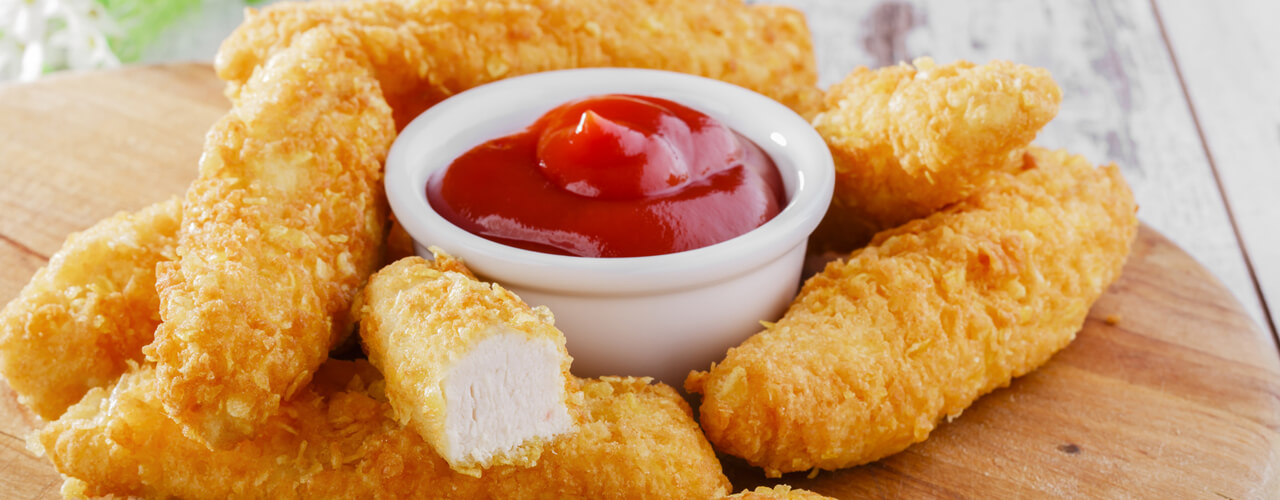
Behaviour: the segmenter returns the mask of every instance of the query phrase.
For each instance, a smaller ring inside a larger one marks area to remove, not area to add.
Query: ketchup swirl
[[[496,242],[545,253],[591,257],[629,257],[659,255],[705,247],[743,234],[771,220],[786,203],[781,178],[773,162],[758,146],[707,115],[665,99],[631,95],[604,95],[572,101],[553,109],[524,131],[478,145],[432,175],[425,187],[430,204],[443,217],[463,229]]]

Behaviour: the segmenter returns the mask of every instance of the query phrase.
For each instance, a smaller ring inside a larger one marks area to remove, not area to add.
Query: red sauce
[[[756,145],[705,114],[665,99],[626,95],[605,95],[569,102],[549,112],[524,131],[481,144],[430,177],[426,191],[431,206],[446,219],[469,232],[511,246],[548,253],[592,257],[628,257],[667,254],[704,247],[744,234],[773,218],[786,203],[781,178],[771,159]]]

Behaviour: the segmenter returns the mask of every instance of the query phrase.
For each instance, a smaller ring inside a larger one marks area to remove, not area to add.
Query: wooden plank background
[[[1239,300],[1254,321],[1274,333],[1276,328],[1263,299],[1280,304],[1280,209],[1268,196],[1280,188],[1280,92],[1273,89],[1280,80],[1280,39],[1272,26],[1280,17],[1280,2],[1265,0],[1232,2],[1230,7],[1194,0],[1119,0],[1107,2],[917,0],[894,2],[855,0],[775,0],[804,10],[814,34],[822,85],[837,82],[855,66],[877,67],[927,55],[939,61],[1005,59],[1048,68],[1065,92],[1060,113],[1036,140],[1044,146],[1069,149],[1100,163],[1117,163],[1134,189],[1142,219],[1178,244],[1214,273]]]
[[[1280,243],[1280,203],[1276,200],[1280,187],[1280,82],[1280,35],[1275,26],[1280,19],[1280,1],[1258,0],[1231,3],[1229,8],[1198,0],[1157,0],[1156,4],[1202,135],[1202,139],[1230,208],[1243,249],[1254,274],[1258,290],[1268,308],[1273,331],[1280,326]]]

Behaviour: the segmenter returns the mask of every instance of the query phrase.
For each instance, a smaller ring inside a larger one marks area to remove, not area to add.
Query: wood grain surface
[[[1274,498],[1280,496],[1280,360],[1273,337],[1258,328],[1222,284],[1182,250],[1145,226],[1122,277],[1096,305],[1077,340],[1042,368],[985,397],[957,419],[940,427],[928,441],[875,464],[841,471],[787,475],[780,481],[841,497],[910,497],[993,498],[1052,496],[1185,498]],[[132,210],[181,192],[194,175],[204,132],[227,107],[212,71],[201,65],[178,65],[65,76],[31,85],[0,88],[0,179],[0,201],[7,216],[0,219],[0,301],[11,299],[67,235],[119,210]],[[46,459],[32,455],[23,438],[37,422],[22,410],[7,387],[0,386],[0,498],[56,498],[61,479]],[[737,488],[772,483],[754,470],[726,458],[726,467]]]

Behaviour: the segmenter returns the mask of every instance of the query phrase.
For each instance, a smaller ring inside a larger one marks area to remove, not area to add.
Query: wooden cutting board
[[[843,471],[787,475],[780,481],[839,497],[1025,497],[1280,498],[1280,357],[1274,340],[1249,321],[1234,298],[1197,263],[1154,231],[1143,227],[1122,277],[1097,304],[1076,340],[1044,367],[981,399],[956,420],[941,426],[928,441],[877,463]],[[9,301],[69,234],[119,210],[134,210],[183,191],[194,175],[205,131],[229,107],[211,70],[204,65],[170,65],[56,77],[36,84],[0,86],[0,301]],[[61,479],[49,462],[26,451],[24,437],[36,421],[20,408],[8,387],[0,384],[0,498],[57,498]],[[737,489],[771,482],[757,471],[726,457],[726,468]]]

